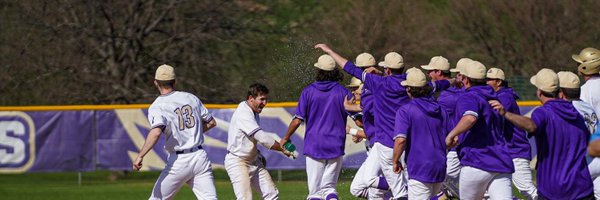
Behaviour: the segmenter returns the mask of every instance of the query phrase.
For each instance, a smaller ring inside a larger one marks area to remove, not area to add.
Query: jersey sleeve
[[[308,95],[306,91],[308,89],[305,89],[302,93],[298,101],[298,104],[296,108],[296,112],[294,116],[294,118],[297,118],[303,121],[305,121],[309,103]]]
[[[345,64],[344,69],[345,71],[355,77],[359,79],[363,82],[365,87],[374,90],[376,89],[383,78],[384,77],[375,74],[367,73],[363,70],[350,61],[349,61]]]
[[[198,103],[198,107],[200,115],[200,116],[203,122],[209,122],[214,118],[205,106],[201,101],[202,100],[197,99]]]
[[[275,141],[272,137],[270,137],[267,133],[262,130],[258,130],[254,135],[254,137],[258,143],[269,149],[274,145]]]
[[[239,117],[238,120],[234,123],[238,123],[236,125],[243,133],[249,137],[253,136],[258,132],[262,130],[259,125],[258,123],[252,115],[253,114],[249,113]]]
[[[456,108],[456,113],[457,119],[459,119],[466,115],[470,115],[474,116],[478,118],[479,116],[479,108],[478,103],[472,95],[469,95],[465,94],[460,97],[457,101]]]
[[[148,111],[148,119],[150,123],[151,127],[151,129],[159,127],[163,127],[167,125],[167,121],[163,114],[162,113],[160,107],[156,106],[150,106],[150,107]]]
[[[406,111],[409,105],[407,105],[402,107],[396,112],[394,130],[394,140],[399,137],[407,137],[409,133],[410,127],[411,129],[410,119],[407,111]]]

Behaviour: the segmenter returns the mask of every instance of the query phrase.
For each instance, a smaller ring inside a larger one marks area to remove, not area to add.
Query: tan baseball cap
[[[530,82],[540,90],[541,90],[545,92],[553,92],[557,90],[559,85],[559,80],[558,76],[553,70],[545,68],[543,68],[535,75],[531,77]]]
[[[428,65],[423,65],[420,67],[426,70],[441,70],[445,71],[450,69],[450,64],[448,60],[442,56],[434,56],[436,57],[432,57]]]
[[[427,84],[426,79],[426,77],[424,73],[416,68],[413,68],[416,70],[412,70],[414,69],[412,68],[407,71],[408,75],[407,74],[407,79],[401,82],[402,87],[403,86],[422,87],[426,85]]]
[[[486,78],[491,79],[496,79],[505,80],[505,75],[502,69],[496,68],[491,68],[487,70]]]
[[[322,55],[318,58],[318,62],[314,64],[314,66],[322,70],[329,71],[331,71],[335,69],[336,64],[333,58],[330,56],[326,54],[323,55]]]
[[[468,58],[461,58],[457,63],[455,68],[450,69],[451,72],[460,73],[461,71],[460,72],[461,68],[463,71],[466,65],[467,66],[470,61],[471,63],[472,59]]]
[[[571,88],[575,89],[580,87],[580,80],[578,76],[574,73],[567,71],[560,71],[562,72],[558,72],[557,74],[559,81],[559,87],[564,88]]]
[[[390,52],[384,57],[384,61],[379,63],[379,66],[381,66],[394,69],[398,69],[402,67],[404,63],[403,62],[403,57],[399,54],[395,52]]]
[[[173,67],[169,65],[163,64],[158,67],[155,74],[155,80],[167,81],[168,80],[174,80],[175,78],[175,74],[174,69]]]
[[[464,69],[460,69],[460,73],[470,78],[477,79],[485,79],[486,77],[486,68],[481,62],[472,60],[469,63],[468,61],[466,66],[464,66]]]
[[[355,65],[359,67],[367,67],[374,66],[376,65],[375,58],[371,54],[364,52],[366,53],[362,53],[357,56],[356,59]]]
[[[351,81],[350,79],[350,84],[346,85],[348,87],[359,87],[362,83],[363,82],[359,79],[355,77],[352,77]]]

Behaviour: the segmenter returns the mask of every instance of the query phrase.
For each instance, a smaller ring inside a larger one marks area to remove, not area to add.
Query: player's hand
[[[296,155],[294,152],[291,152],[287,150],[283,149],[282,153],[286,156],[293,159],[296,159],[297,156]]]
[[[446,138],[446,144],[448,149],[454,148],[454,147],[458,146],[459,142],[459,140],[458,136],[456,136],[448,135]]]
[[[403,168],[400,162],[394,162],[393,167],[393,169],[394,173],[399,174],[403,171]]]
[[[135,161],[133,163],[133,168],[135,171],[139,171],[140,170],[142,166],[143,158],[139,157],[137,157]]]
[[[318,44],[313,47],[316,49],[320,49],[324,51],[325,53],[329,53],[332,52],[331,48],[330,48],[325,44]]]
[[[362,111],[359,104],[356,104],[354,97],[350,98],[349,100],[347,96],[344,99],[344,107],[347,111],[354,112],[358,112]]]
[[[371,73],[381,75],[383,75],[383,72],[374,67],[370,67],[364,70],[367,73]]]
[[[487,102],[492,106],[493,110],[494,109],[502,116],[504,116],[506,113],[506,111],[503,105],[497,100],[491,100]]]
[[[285,149],[285,145],[289,140],[289,138],[284,137],[284,139],[283,137],[279,143],[281,148],[281,149],[285,150],[286,148]]]
[[[362,141],[363,139],[363,138],[355,136],[352,136],[352,140],[354,143],[358,143]]]

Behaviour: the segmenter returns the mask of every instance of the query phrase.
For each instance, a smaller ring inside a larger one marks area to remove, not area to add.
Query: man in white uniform
[[[259,125],[259,114],[267,104],[269,91],[267,87],[259,83],[255,83],[250,86],[248,90],[247,99],[239,104],[232,116],[228,134],[228,153],[225,158],[225,167],[230,178],[234,189],[235,194],[238,200],[252,200],[252,187],[262,193],[262,198],[269,200],[278,199],[278,191],[269,174],[266,168],[266,160],[257,149],[257,142],[267,148],[278,151],[282,151],[285,155],[290,155],[289,151],[284,151],[276,140],[263,131]]]
[[[586,82],[581,87],[580,99],[585,102],[591,105],[596,113],[600,113],[600,64],[600,50],[588,47],[584,49],[577,55],[572,55],[573,59],[580,64],[578,67],[578,72]],[[588,164],[593,181],[595,198],[600,199],[600,158],[596,158]],[[597,121],[597,115],[594,120],[592,115],[585,120],[589,127],[590,124]]]
[[[202,147],[203,139],[203,133],[216,126],[216,122],[201,101],[193,94],[174,90],[175,82],[175,73],[173,67],[166,65],[160,65],[156,71],[154,83],[161,95],[152,103],[148,111],[148,117],[151,127],[145,142],[137,158],[133,163],[133,168],[138,171],[142,166],[143,158],[156,144],[161,134],[166,136],[165,149],[168,153],[168,162],[159,177],[154,187],[150,199],[173,199],[185,182],[189,185],[198,199],[208,200],[217,199],[217,196],[212,173],[211,163]]]

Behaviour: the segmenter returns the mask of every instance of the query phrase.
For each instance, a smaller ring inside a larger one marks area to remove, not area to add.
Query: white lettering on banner
[[[0,173],[22,173],[27,171],[32,166],[35,159],[35,127],[33,121],[30,116],[23,112],[0,112],[0,145],[8,148],[0,149]]]

